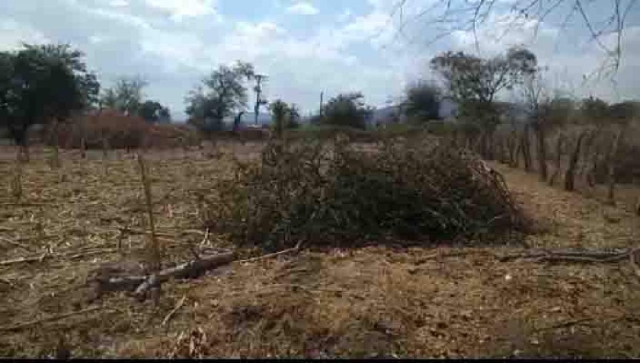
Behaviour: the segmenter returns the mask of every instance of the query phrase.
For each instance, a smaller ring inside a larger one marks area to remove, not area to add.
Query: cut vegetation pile
[[[234,177],[226,179],[215,189],[217,193],[208,200],[208,212],[203,217],[207,228],[229,234],[236,243],[256,245],[272,250],[295,246],[299,241],[313,246],[330,245],[349,246],[374,240],[381,241],[389,237],[425,243],[472,237],[476,243],[488,234],[495,235],[511,230],[518,230],[525,226],[523,217],[512,201],[500,174],[488,168],[478,159],[467,151],[446,145],[435,139],[418,142],[385,141],[379,149],[363,151],[340,141],[328,143],[270,143],[263,152],[261,163],[239,164]]]

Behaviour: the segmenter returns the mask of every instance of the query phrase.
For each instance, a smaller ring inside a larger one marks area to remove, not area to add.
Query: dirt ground
[[[10,183],[15,173],[14,150],[5,146],[0,152],[0,357],[15,357],[485,357],[640,357],[640,278],[626,261],[612,264],[554,264],[525,261],[498,262],[494,254],[523,248],[514,246],[495,248],[410,248],[370,247],[348,250],[307,251],[254,262],[234,263],[194,280],[171,281],[163,285],[159,301],[139,302],[124,292],[106,294],[97,299],[86,282],[104,264],[135,265],[145,257],[146,225],[137,163],[131,154],[113,150],[104,161],[101,152],[93,152],[83,161],[77,151],[62,152],[60,169],[48,167],[46,150],[34,150],[32,161],[23,169],[21,202],[14,202]],[[220,155],[214,149],[155,151],[145,154],[151,180],[158,234],[164,247],[166,264],[190,260],[193,245],[208,254],[233,249],[223,237],[205,233],[199,226],[198,193],[206,193],[214,180],[230,170],[232,155],[240,159],[255,158],[261,146],[257,144],[225,144]],[[539,232],[521,241],[530,247],[544,248],[561,247],[628,247],[637,245],[640,220],[624,202],[617,207],[608,206],[598,200],[547,186],[523,171],[490,164],[503,173],[518,203],[537,222]]]

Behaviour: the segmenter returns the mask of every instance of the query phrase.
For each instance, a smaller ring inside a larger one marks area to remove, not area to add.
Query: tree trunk
[[[521,137],[522,153],[524,161],[524,170],[528,173],[531,169],[531,152],[529,140],[529,127],[527,124],[524,129],[523,133]]]
[[[49,141],[53,149],[53,154],[50,160],[50,168],[60,168],[59,151],[58,124],[59,126],[58,119],[54,119],[51,124],[49,135]]]
[[[608,201],[610,205],[615,205],[615,176],[616,168],[615,170],[616,162],[616,156],[619,146],[620,141],[622,134],[622,129],[619,129],[616,133],[611,147],[608,154],[607,158],[608,174]]]
[[[553,186],[554,183],[561,170],[561,165],[562,147],[564,139],[564,135],[560,134],[558,137],[556,147],[555,164],[555,168],[554,172],[550,178],[549,181],[549,186]]]
[[[514,139],[514,144],[516,145],[514,153],[514,159],[513,164],[510,166],[514,168],[519,168],[520,154],[522,149],[522,145],[521,138],[517,137],[515,138]]]
[[[591,157],[589,160],[588,168],[585,177],[587,182],[590,187],[595,187],[596,183],[596,177],[598,162],[600,159],[600,155],[601,149],[600,145],[596,142],[593,146],[592,151],[590,155]]]
[[[496,146],[498,149],[498,157],[499,157],[498,161],[502,164],[506,164],[508,162],[507,149],[506,151],[505,138],[503,137],[499,137],[496,142]]]
[[[485,144],[486,160],[495,160],[494,137],[494,132],[489,132],[489,131],[485,133]]]
[[[517,134],[514,130],[509,136],[508,138],[509,158],[509,166],[512,167],[517,167],[519,150],[518,149],[518,139]]]
[[[9,124],[8,127],[9,132],[15,143],[18,147],[18,157],[20,162],[30,162],[30,154],[28,144],[28,126],[22,125],[15,125]]]
[[[591,132],[588,137],[584,144],[582,149],[583,159],[582,157],[583,162],[581,164],[580,162],[580,167],[578,172],[577,174],[581,177],[585,175],[585,172],[588,166],[589,166],[589,162],[590,158],[589,158],[592,147],[596,134],[596,132]]]
[[[546,161],[547,155],[545,140],[545,135],[544,124],[538,120],[536,127],[537,150],[539,165],[539,169],[540,177],[541,181],[546,182],[548,175],[547,165]]]
[[[569,163],[568,168],[565,175],[565,191],[573,191],[575,186],[574,183],[575,177],[576,165],[579,159],[582,142],[587,132],[584,132],[579,135],[577,140],[576,145],[570,159]]]

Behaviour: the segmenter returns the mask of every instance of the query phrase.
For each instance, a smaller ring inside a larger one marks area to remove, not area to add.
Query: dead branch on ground
[[[36,325],[46,322],[49,322],[63,319],[69,317],[86,313],[92,312],[103,309],[102,305],[97,307],[93,307],[81,310],[63,314],[48,317],[36,320],[7,327],[0,327],[0,332],[9,332],[19,330]]]
[[[640,253],[640,248],[633,249],[599,250],[573,250],[569,249],[557,250],[531,250],[518,253],[503,255],[495,255],[499,261],[504,262],[519,259],[532,259],[539,262],[598,263],[605,263],[618,262],[629,258],[635,264],[636,255]]]

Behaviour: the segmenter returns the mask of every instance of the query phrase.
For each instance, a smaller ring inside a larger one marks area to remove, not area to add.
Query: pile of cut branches
[[[386,140],[373,150],[360,150],[342,139],[330,142],[289,143],[280,141],[271,141],[263,151],[261,163],[239,164],[234,177],[221,181],[213,195],[207,198],[208,207],[203,222],[207,228],[228,234],[237,244],[250,244],[273,250],[290,247],[301,241],[308,245],[327,245],[352,246],[361,242],[379,241],[394,238],[425,243],[450,240],[459,237],[472,237],[477,240],[483,235],[523,228],[527,222],[512,200],[500,174],[489,168],[473,154],[435,139],[418,141]]]

